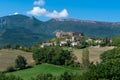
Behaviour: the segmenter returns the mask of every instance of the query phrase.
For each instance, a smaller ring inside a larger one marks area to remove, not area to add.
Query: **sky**
[[[71,18],[83,20],[91,20],[98,21],[115,22],[120,22],[120,0],[0,0],[0,17],[3,16],[12,15],[21,14],[29,16],[34,16],[40,20],[44,21],[48,20],[52,18]]]

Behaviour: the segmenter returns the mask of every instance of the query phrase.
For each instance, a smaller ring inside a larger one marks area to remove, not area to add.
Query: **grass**
[[[109,47],[105,46],[107,47],[98,47],[100,48],[95,47],[91,47],[87,48],[89,49],[89,55],[90,61],[95,63],[96,62],[100,62],[100,54],[104,52],[105,51],[113,49],[115,47]],[[75,49],[74,48],[73,53],[77,58],[77,61],[81,62],[82,60],[81,61],[82,55],[82,49]]]
[[[0,71],[2,71],[6,70],[6,68],[10,66],[14,66],[15,64],[15,59],[16,59],[18,55],[22,55],[23,56],[27,59],[27,63],[30,64],[34,63],[33,62],[32,53],[25,52],[20,50],[8,49],[1,49],[0,52]]]
[[[32,64],[34,62],[32,57],[32,53],[26,52],[20,50],[8,49],[1,49],[0,52],[0,71],[2,71],[6,70],[6,68],[10,66],[14,66],[15,60],[16,59],[18,55],[20,55],[24,56],[27,60],[28,64]],[[90,61],[93,62],[99,62],[100,60],[99,55],[100,57],[100,54],[107,50],[113,49],[113,47],[101,47],[99,48],[91,47],[89,48],[90,56]],[[82,54],[81,56],[82,52],[82,49],[74,49],[73,52],[77,58],[78,61],[81,62],[81,60]]]
[[[7,73],[10,74],[11,74],[22,77],[24,80],[30,80],[31,77],[35,77],[41,73],[44,73],[42,74],[46,73],[50,73],[54,75],[55,76],[59,76],[65,72],[67,71],[68,72],[75,74],[82,74],[82,71],[78,70],[75,70],[63,67],[55,65],[49,64],[42,64],[40,65],[36,65],[32,68],[27,69],[13,72],[11,73]]]
[[[54,75],[54,76],[58,76],[62,74],[67,71],[68,72],[76,74],[82,74],[82,71],[78,70],[76,70],[72,69],[59,66],[48,64],[42,64],[40,65],[36,65],[31,68],[18,71],[13,72],[11,73],[7,73],[7,75],[11,74],[22,77],[25,80],[30,80],[31,77],[35,77],[40,74],[43,73],[50,73]],[[6,68],[10,66],[14,66],[14,63],[16,62],[14,62],[17,56],[17,55],[21,55],[25,57],[27,60],[28,64],[32,64],[34,62],[32,57],[32,53],[26,52],[20,50],[6,49],[1,49],[0,52],[0,71],[2,71],[6,69]],[[99,62],[100,60],[99,55],[100,57],[101,52],[102,54],[103,52],[114,48],[115,47],[102,47],[98,48],[94,47],[89,47],[90,57],[90,61],[92,62],[96,62],[98,61]],[[82,53],[82,49],[73,49],[73,52],[77,58],[78,61],[81,62]]]

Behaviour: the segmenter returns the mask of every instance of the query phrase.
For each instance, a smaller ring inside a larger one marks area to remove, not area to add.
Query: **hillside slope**
[[[69,72],[75,74],[82,74],[82,71],[78,70],[68,69],[70,68],[65,68],[61,66],[54,65],[50,64],[40,64],[42,65],[37,65],[33,66],[33,68],[22,70],[10,73],[8,74],[11,74],[22,77],[24,80],[29,80],[32,78],[30,77],[35,77],[40,74],[44,74],[49,73],[53,74],[55,76],[59,76],[65,72]]]
[[[33,62],[32,53],[26,52],[20,50],[6,49],[1,49],[0,52],[0,71],[2,71],[7,70],[5,69],[11,66],[14,66],[15,64],[15,59],[16,59],[18,55],[22,55],[23,56],[27,59],[27,63],[30,64],[34,63]]]
[[[13,16],[9,16],[1,17],[0,20],[0,45],[1,43],[0,47],[1,47],[5,44],[10,43],[11,45],[18,44],[25,46],[29,46],[27,47],[31,46],[36,43],[39,42],[45,41],[51,38],[49,35],[45,34],[43,29],[40,26],[44,23],[40,21],[33,17],[29,17],[22,15],[11,15]],[[40,28],[38,30],[37,26],[38,27],[40,27]]]
[[[91,21],[85,20],[67,19],[52,19],[48,21],[44,22],[40,21],[34,17],[29,17],[24,15],[20,15],[20,14],[18,15],[14,15],[1,17],[0,20],[0,46],[2,46],[6,43],[16,44],[21,44],[25,46],[30,46],[37,42],[40,42],[48,40],[54,37],[55,37],[55,32],[58,31],[67,31],[82,32],[86,35],[84,36],[93,37],[108,37],[120,35],[120,23],[118,22],[107,22]]]

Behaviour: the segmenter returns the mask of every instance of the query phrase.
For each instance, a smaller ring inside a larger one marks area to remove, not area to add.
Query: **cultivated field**
[[[6,49],[1,49],[0,52],[0,71],[2,71],[6,69],[6,68],[10,66],[14,66],[15,62],[15,58],[16,59],[18,55],[20,55],[24,56],[27,60],[28,64],[32,64],[33,63],[32,54],[32,53],[25,52],[20,50]]]
[[[104,52],[105,51],[113,49],[115,47],[90,47],[89,49],[89,53],[90,61],[95,63],[96,62],[100,62],[100,54]],[[77,58],[78,61],[81,62],[82,54],[82,49],[77,49],[73,50],[73,52]]]
[[[0,71],[6,70],[6,68],[10,66],[14,66],[15,60],[16,59],[18,55],[20,55],[24,56],[27,60],[28,64],[33,64],[33,62],[34,62],[32,57],[32,53],[26,52],[20,50],[6,49],[1,49],[0,52]],[[89,49],[90,55],[90,61],[97,62],[98,61],[99,62],[100,60],[99,55],[100,57],[101,52],[102,54],[103,52],[114,48],[115,47],[102,47],[98,48],[94,47],[90,47]],[[77,58],[78,61],[81,62],[81,60],[82,54],[81,56],[82,52],[82,49],[74,49],[73,52]]]

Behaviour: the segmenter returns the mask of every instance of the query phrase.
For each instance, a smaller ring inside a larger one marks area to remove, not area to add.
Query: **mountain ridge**
[[[96,21],[86,20],[70,19],[66,19],[60,18],[62,19],[55,18],[57,19],[51,19],[47,21],[44,22],[39,20],[34,17],[30,17],[25,15],[18,14],[20,15],[16,15],[6,16],[0,17],[0,46],[2,46],[7,43],[16,44],[16,43],[21,45],[21,44],[26,46],[30,46],[34,44],[35,43],[39,42],[43,42],[52,38],[55,37],[55,32],[58,31],[67,31],[80,32],[84,33],[85,36],[90,37],[96,38],[98,37],[102,38],[105,37],[109,37],[116,36],[120,35],[120,22],[106,22]],[[10,36],[9,39],[9,40],[4,39],[7,37]],[[19,42],[18,43],[19,38],[21,38],[23,39]],[[16,36],[16,40],[15,38]]]

